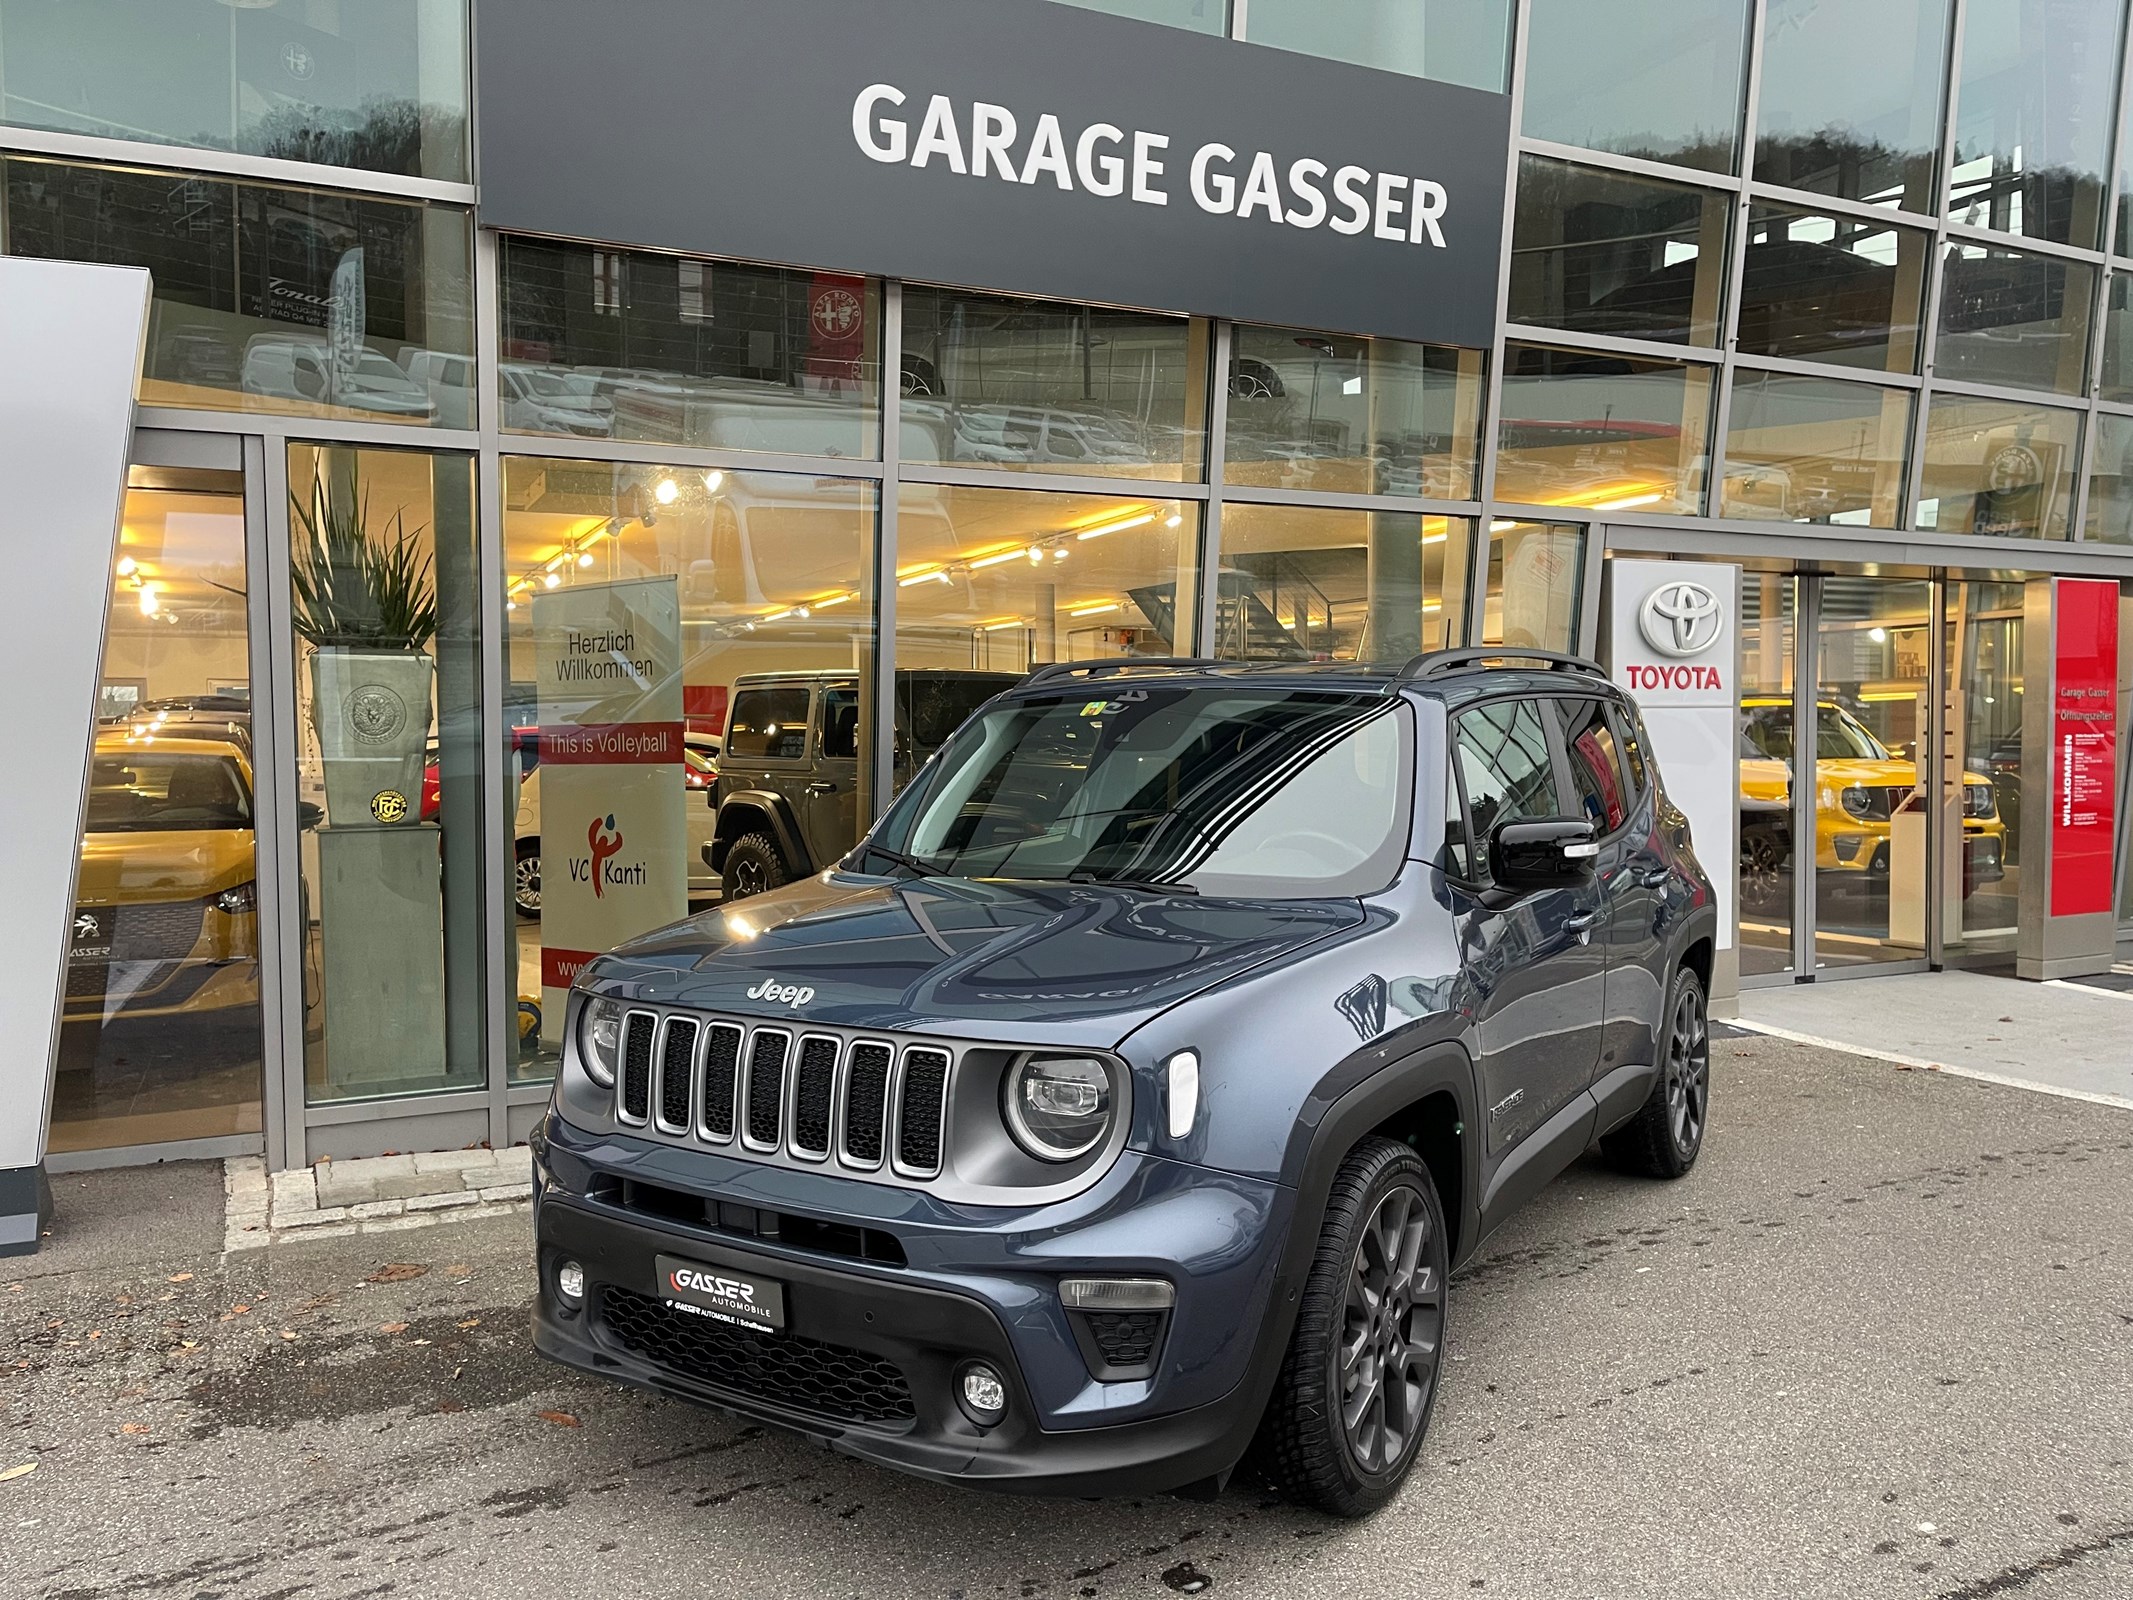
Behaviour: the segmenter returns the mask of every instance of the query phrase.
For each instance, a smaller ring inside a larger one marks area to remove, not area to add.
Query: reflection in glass
[[[2120,28],[2124,7],[2118,0],[1967,0],[1964,18],[1948,215],[1959,224],[2089,248],[2100,247],[2104,185],[2118,85]]]
[[[1761,520],[1842,524],[1892,528],[1899,525],[1908,451],[1912,397],[1908,391],[1742,369],[1734,374],[1720,515]]]
[[[571,963],[609,928],[586,935],[584,906],[554,896],[544,917],[544,879],[568,871],[574,848],[582,860],[587,819],[606,816],[605,794],[667,809],[643,859],[649,917],[739,894],[722,876],[738,847],[749,890],[807,875],[843,855],[872,815],[872,696],[874,487],[858,480],[631,463],[506,458],[504,471],[507,762],[514,857],[515,991],[522,1021],[515,1072],[529,1079],[553,1073],[562,1019],[541,993],[567,985]],[[572,726],[658,719],[674,706],[672,678],[584,679],[584,688],[542,678],[544,660],[554,671],[573,625],[615,602],[670,605],[679,620],[679,749],[663,749],[664,786],[651,796],[622,794],[644,780],[644,765],[573,765],[567,805],[545,793],[559,740]],[[544,817],[555,836],[544,853]]]
[[[1245,34],[1253,42],[1495,92],[1504,91],[1512,6],[1508,0],[1251,0]]]
[[[1933,236],[1928,232],[1759,203],[1751,207],[1736,348],[1745,353],[1816,361],[1888,372],[1911,373],[1917,371],[1926,264]]]
[[[1527,154],[1520,161],[1508,306],[1510,320],[1608,334],[1706,346],[1716,345],[1721,316],[1726,255],[1727,202],[1723,193],[1596,170]]]
[[[2096,276],[2094,268],[2052,257],[1951,240],[1945,262],[1935,369],[1938,375],[1970,381],[2080,393],[2084,373]]]
[[[5,243],[10,254],[146,267],[153,275],[153,299],[139,396],[141,403],[406,424],[472,426],[471,230],[467,213],[455,208],[181,175],[62,164],[12,157],[5,161]]]
[[[1951,0],[1765,0],[1755,177],[1758,181],[1930,214],[1937,207],[1933,180],[1940,144],[1940,115]]]
[[[1222,35],[1227,29],[1228,0],[1061,0],[1066,4],[1085,9],[1175,26],[1202,33]]]
[[[1921,958],[1927,953],[1928,817],[1918,786],[1917,755],[1926,742],[1931,585],[1927,582],[1831,576],[1822,580],[1817,662],[1815,752],[1815,955],[1818,968]]]
[[[1189,481],[1204,478],[1207,325],[1204,321],[1084,305],[975,294],[912,284],[904,291],[901,438],[903,460],[1094,476]]]
[[[2133,545],[2133,417],[2105,412],[2097,417],[2091,451],[2091,474],[2084,535],[2085,540]]]
[[[1240,325],[1234,329],[1224,467],[1225,482],[1254,486],[1451,499],[1473,498],[1481,421],[1485,351]]]
[[[500,424],[507,431],[856,458],[878,453],[880,286],[871,279],[504,236],[499,242],[501,354],[498,376]]]
[[[278,4],[271,0],[76,0],[0,0],[0,122],[76,134],[205,148],[446,181],[467,182],[468,12],[465,0],[365,0],[360,4]]]
[[[2108,276],[2104,334],[2098,378],[2098,393],[2102,399],[2121,403],[2133,401],[2133,274],[2113,270]]]
[[[297,637],[296,793],[298,798],[305,1090],[311,1104],[479,1086],[483,1079],[484,994],[479,601],[472,457],[292,443],[288,457],[293,621]]]
[[[1740,610],[1741,653],[1738,770],[1740,816],[1738,919],[1741,972],[1744,977],[1788,972],[1793,969],[1794,843],[1793,677],[1798,580],[1790,575],[1750,570],[1742,572]]]
[[[1050,662],[1188,654],[1197,605],[1193,552],[1197,549],[1198,507],[1190,503],[1127,495],[1097,495],[906,485],[899,500],[896,663],[899,671],[1007,673],[1017,677]]]
[[[1960,852],[1944,871],[1943,937],[1949,950],[2012,952],[2015,945],[2019,903],[2021,774],[2023,767],[2023,670],[2024,585],[1952,578],[1944,585],[1947,700],[1945,734],[1953,761],[1947,776],[1960,781],[1947,783],[1939,795],[1943,848]]]
[[[1222,509],[1220,594],[1213,654],[1225,659],[1399,661],[1464,642],[1472,529],[1470,520],[1408,514],[1229,503]]]
[[[1743,95],[1743,75],[1749,6],[1746,0],[1642,0],[1634,6],[1592,4],[1590,0],[1532,0],[1522,131],[1528,137],[1722,172],[1735,170]]]
[[[74,913],[70,919],[50,1145],[59,1152],[261,1131],[261,1033],[243,485],[241,474],[135,468],[123,512],[108,616]]]
[[[1920,528],[2011,537],[2061,539],[2068,538],[2080,414],[2063,409],[1944,394],[1933,396],[1928,414],[1924,469],[1915,520]]]
[[[1568,652],[1575,650],[1583,590],[1585,529],[1580,525],[1498,520],[1490,524],[1488,570],[1481,643]]]
[[[1699,512],[1702,507],[1712,391],[1712,370],[1663,362],[1508,344],[1495,494],[1500,501],[1612,511]]]

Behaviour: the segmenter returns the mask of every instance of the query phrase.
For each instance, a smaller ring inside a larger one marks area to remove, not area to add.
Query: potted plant
[[[324,767],[327,822],[334,827],[413,825],[419,818],[424,759],[431,723],[434,664],[427,648],[436,631],[437,612],[431,560],[397,509],[372,532],[367,497],[352,467],[338,492],[325,471],[312,480],[308,502],[291,491],[294,628],[311,648],[312,712]]]

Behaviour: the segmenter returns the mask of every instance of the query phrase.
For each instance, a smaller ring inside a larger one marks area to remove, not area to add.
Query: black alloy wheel
[[[724,901],[732,902],[764,893],[790,881],[783,859],[774,841],[763,833],[749,833],[734,841],[727,854],[721,874]]]
[[[526,839],[517,844],[513,884],[513,899],[518,915],[525,920],[538,920],[542,915],[540,846],[538,839]]]
[[[1444,1344],[1450,1239],[1434,1180],[1424,1162],[1405,1144],[1371,1136],[1351,1150],[1332,1181],[1317,1246],[1289,1344],[1252,1452],[1261,1468],[1291,1500],[1346,1519],[1368,1516],[1393,1499],[1417,1457],[1433,1411]]]
[[[1620,1170],[1651,1177],[1673,1179],[1688,1173],[1698,1157],[1709,1123],[1710,1061],[1706,1001],[1702,983],[1695,971],[1685,966],[1676,971],[1658,1039],[1660,1059],[1649,1096],[1636,1115],[1601,1139],[1602,1150]]]
[[[1405,1182],[1385,1193],[1358,1240],[1350,1270],[1343,1335],[1336,1356],[1336,1379],[1344,1434],[1351,1457],[1364,1472],[1377,1473],[1404,1459],[1426,1424],[1441,1349],[1444,1283],[1429,1254],[1433,1230],[1430,1211],[1416,1187]]]

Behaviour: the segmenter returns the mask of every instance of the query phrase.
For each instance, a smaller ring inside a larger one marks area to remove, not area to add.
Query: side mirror
[[[314,831],[320,826],[324,819],[323,811],[315,802],[299,801],[297,805],[297,818],[300,831]]]
[[[1552,887],[1576,883],[1590,876],[1598,849],[1594,824],[1587,819],[1559,818],[1507,821],[1496,828],[1489,838],[1489,863],[1493,881],[1501,887],[1523,889]]]

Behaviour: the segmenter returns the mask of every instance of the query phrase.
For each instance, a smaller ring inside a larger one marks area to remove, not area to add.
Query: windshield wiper
[[[895,865],[903,867],[921,877],[940,876],[939,868],[920,859],[878,844],[868,843],[863,848],[864,856],[879,856]]]
[[[1197,896],[1200,891],[1194,886],[1186,883],[1108,875],[1084,868],[1072,871],[1059,880],[1077,884],[1101,885],[1152,894]]]

